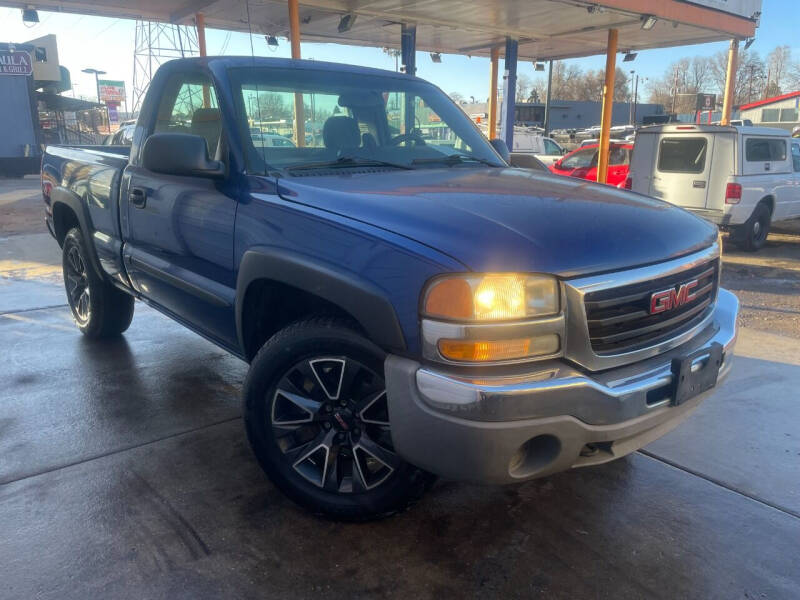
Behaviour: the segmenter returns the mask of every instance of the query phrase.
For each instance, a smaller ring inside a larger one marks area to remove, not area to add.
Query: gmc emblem
[[[697,296],[695,289],[699,283],[697,279],[681,284],[677,289],[673,288],[653,293],[650,298],[649,314],[657,314],[674,309],[694,300]]]

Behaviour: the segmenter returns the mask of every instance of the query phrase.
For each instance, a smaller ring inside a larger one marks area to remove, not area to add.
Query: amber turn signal
[[[548,334],[548,335],[526,338],[490,341],[486,340],[465,340],[443,339],[438,342],[439,353],[446,359],[456,362],[464,362],[477,363],[507,361],[556,354],[560,348],[560,340],[558,334]]]

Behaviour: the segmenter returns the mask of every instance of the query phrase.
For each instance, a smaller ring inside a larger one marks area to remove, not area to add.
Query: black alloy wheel
[[[268,340],[253,359],[243,389],[243,413],[247,435],[259,464],[275,485],[294,501],[314,513],[341,520],[357,521],[384,517],[404,509],[421,497],[435,480],[434,476],[406,462],[393,448],[389,405],[383,372],[385,353],[359,333],[352,322],[338,318],[317,316],[288,325]]]
[[[402,462],[392,449],[384,378],[356,360],[341,356],[317,356],[294,364],[281,378],[271,400],[270,424],[276,442],[285,459],[299,475],[318,487],[337,493],[357,493],[373,489],[388,479]]]
[[[70,245],[65,253],[64,270],[65,283],[69,305],[78,324],[82,325],[89,322],[91,314],[91,293],[86,265],[77,245]]]

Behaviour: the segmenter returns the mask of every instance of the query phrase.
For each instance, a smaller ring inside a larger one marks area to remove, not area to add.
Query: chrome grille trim
[[[565,357],[591,371],[598,371],[621,366],[649,358],[665,352],[682,344],[691,339],[700,331],[709,325],[713,316],[713,310],[709,310],[707,316],[689,329],[670,339],[640,349],[612,354],[598,354],[591,348],[585,303],[586,294],[650,281],[679,274],[721,257],[719,245],[716,241],[712,246],[688,256],[648,266],[622,271],[573,279],[564,281],[568,317],[565,350]],[[717,268],[721,269],[721,260],[717,261]],[[711,306],[717,302],[715,293]],[[719,287],[719,271],[717,277],[717,291]]]

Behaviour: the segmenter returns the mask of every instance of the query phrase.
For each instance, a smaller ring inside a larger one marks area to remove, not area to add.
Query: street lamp
[[[98,103],[101,103],[99,87],[99,76],[107,73],[104,71],[91,68],[86,68],[81,70],[84,73],[90,74],[94,74],[95,78],[96,86],[97,99]],[[108,108],[106,104],[106,118],[108,133],[110,133],[110,122],[108,116]]]

